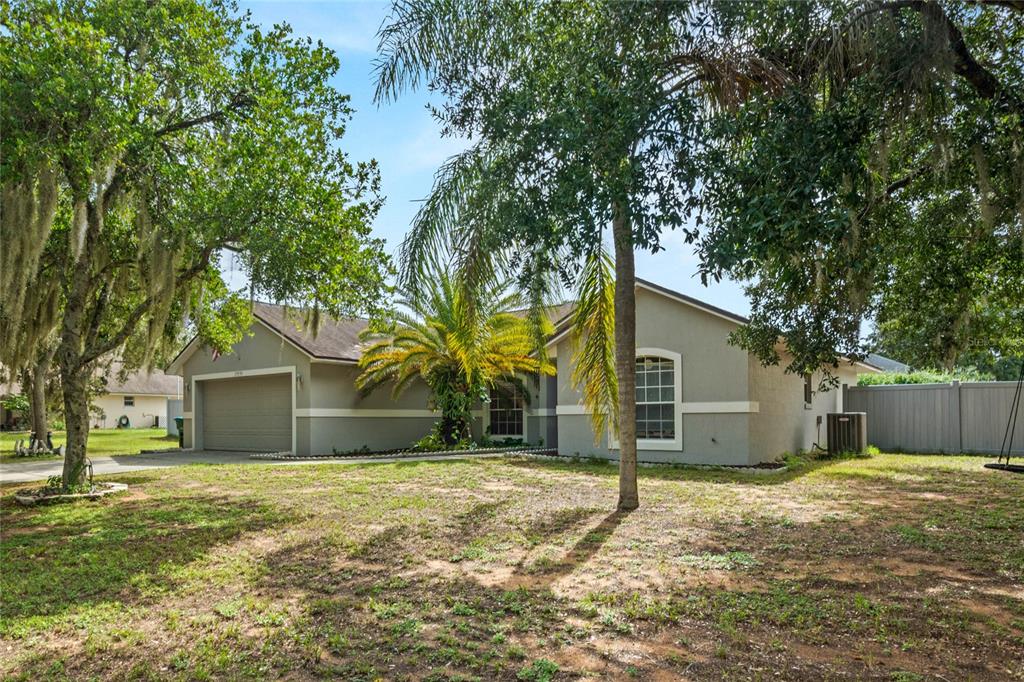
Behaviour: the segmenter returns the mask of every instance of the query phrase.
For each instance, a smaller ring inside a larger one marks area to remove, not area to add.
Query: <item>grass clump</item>
[[[523,682],[550,682],[559,671],[559,666],[555,663],[547,659],[542,658],[533,661],[528,665],[523,667],[517,674],[517,679]]]

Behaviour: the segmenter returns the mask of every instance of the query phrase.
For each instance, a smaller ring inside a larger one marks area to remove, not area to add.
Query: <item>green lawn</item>
[[[144,429],[95,429],[90,431],[88,443],[88,456],[93,457],[127,454],[137,454],[142,450],[153,450],[177,447],[177,437],[168,437],[164,428],[148,428]],[[0,461],[28,461],[32,459],[43,459],[39,457],[26,458],[13,456],[14,447],[17,440],[28,440],[29,432],[0,432]],[[65,443],[65,434],[62,430],[53,433],[54,446]]]
[[[504,459],[355,465],[182,467],[108,477],[130,483],[130,493],[93,503],[25,509],[12,505],[10,487],[2,489],[0,679],[163,679],[544,680],[549,679],[1024,680],[1024,477],[982,469],[981,458],[882,455],[867,459],[808,463],[784,475],[762,476],[662,468],[641,469],[641,509],[628,515],[612,514],[618,480],[614,466]]]

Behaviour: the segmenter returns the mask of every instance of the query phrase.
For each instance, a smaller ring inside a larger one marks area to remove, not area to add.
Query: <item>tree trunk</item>
[[[48,373],[50,356],[46,354],[37,360],[31,372],[31,390],[30,399],[32,431],[36,434],[37,439],[46,442],[46,435],[48,430],[46,404],[46,380]]]
[[[63,481],[65,489],[85,482],[86,472],[85,464],[87,443],[89,431],[88,389],[89,371],[80,367],[65,368],[62,361],[61,373],[66,429],[67,433],[63,471]]]
[[[625,511],[636,509],[639,505],[637,482],[636,411],[635,393],[636,373],[635,262],[631,224],[623,206],[615,202],[612,207],[613,213],[612,230],[615,249],[615,348],[619,411],[619,455],[620,461],[618,510]]]
[[[84,241],[81,260],[71,274],[65,303],[57,357],[60,372],[66,428],[66,437],[63,482],[65,489],[84,482],[86,450],[89,428],[89,405],[88,386],[92,365],[83,362],[83,332],[90,288],[89,268],[84,265],[91,250],[91,240],[88,234]],[[98,230],[96,212],[90,211],[90,234]]]

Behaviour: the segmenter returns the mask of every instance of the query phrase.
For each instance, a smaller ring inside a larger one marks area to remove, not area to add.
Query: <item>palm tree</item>
[[[361,334],[366,343],[360,362],[361,372],[355,383],[364,393],[389,383],[395,399],[417,380],[422,380],[431,389],[434,408],[442,412],[437,432],[446,446],[469,438],[470,412],[477,400],[487,400],[487,390],[511,385],[519,388],[521,394],[528,397],[522,382],[524,375],[554,374],[554,368],[545,352],[536,353],[536,331],[528,318],[514,312],[522,303],[521,296],[507,293],[507,287],[493,282],[473,288],[467,286],[462,278],[445,274],[434,275],[417,294],[402,292],[399,307],[386,322],[373,325]],[[545,320],[541,334],[551,333],[551,324]]]
[[[725,37],[715,30],[716,2],[639,3],[529,0],[497,3],[394,0],[392,14],[381,29],[376,99],[394,99],[404,90],[426,86],[445,94],[446,104],[434,110],[444,129],[476,140],[473,145],[440,168],[432,191],[417,214],[401,254],[403,277],[411,289],[421,278],[420,269],[438,249],[449,249],[466,277],[512,272],[534,308],[542,308],[553,270],[576,286],[579,298],[574,327],[577,341],[573,381],[581,386],[599,440],[609,423],[619,439],[620,492],[618,509],[631,510],[638,506],[635,412],[635,249],[660,250],[660,232],[679,227],[690,240],[697,234],[685,228],[698,180],[695,155],[703,140],[700,124],[713,110],[738,105],[755,87],[779,88],[788,76],[741,41]],[[604,237],[610,225],[614,262],[604,252]]]

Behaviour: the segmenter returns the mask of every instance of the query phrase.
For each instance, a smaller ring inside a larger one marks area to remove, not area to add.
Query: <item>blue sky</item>
[[[296,34],[321,40],[338,54],[342,66],[333,83],[338,90],[350,95],[355,112],[341,144],[352,160],[376,159],[380,166],[383,192],[386,201],[374,224],[375,235],[386,239],[389,251],[394,255],[416,211],[418,204],[430,191],[435,171],[449,157],[465,147],[464,140],[442,138],[436,124],[426,109],[428,97],[426,92],[407,92],[396,103],[373,104],[373,63],[376,53],[376,32],[388,14],[389,4],[384,2],[301,2],[267,0],[240,3],[241,9],[250,11],[255,22],[269,27],[275,23],[288,22]],[[749,307],[739,285],[730,281],[703,287],[696,275],[696,258],[679,233],[663,234],[664,251],[657,254],[637,253],[637,275],[741,314],[748,314]],[[238,273],[233,273],[232,281],[239,282]]]

